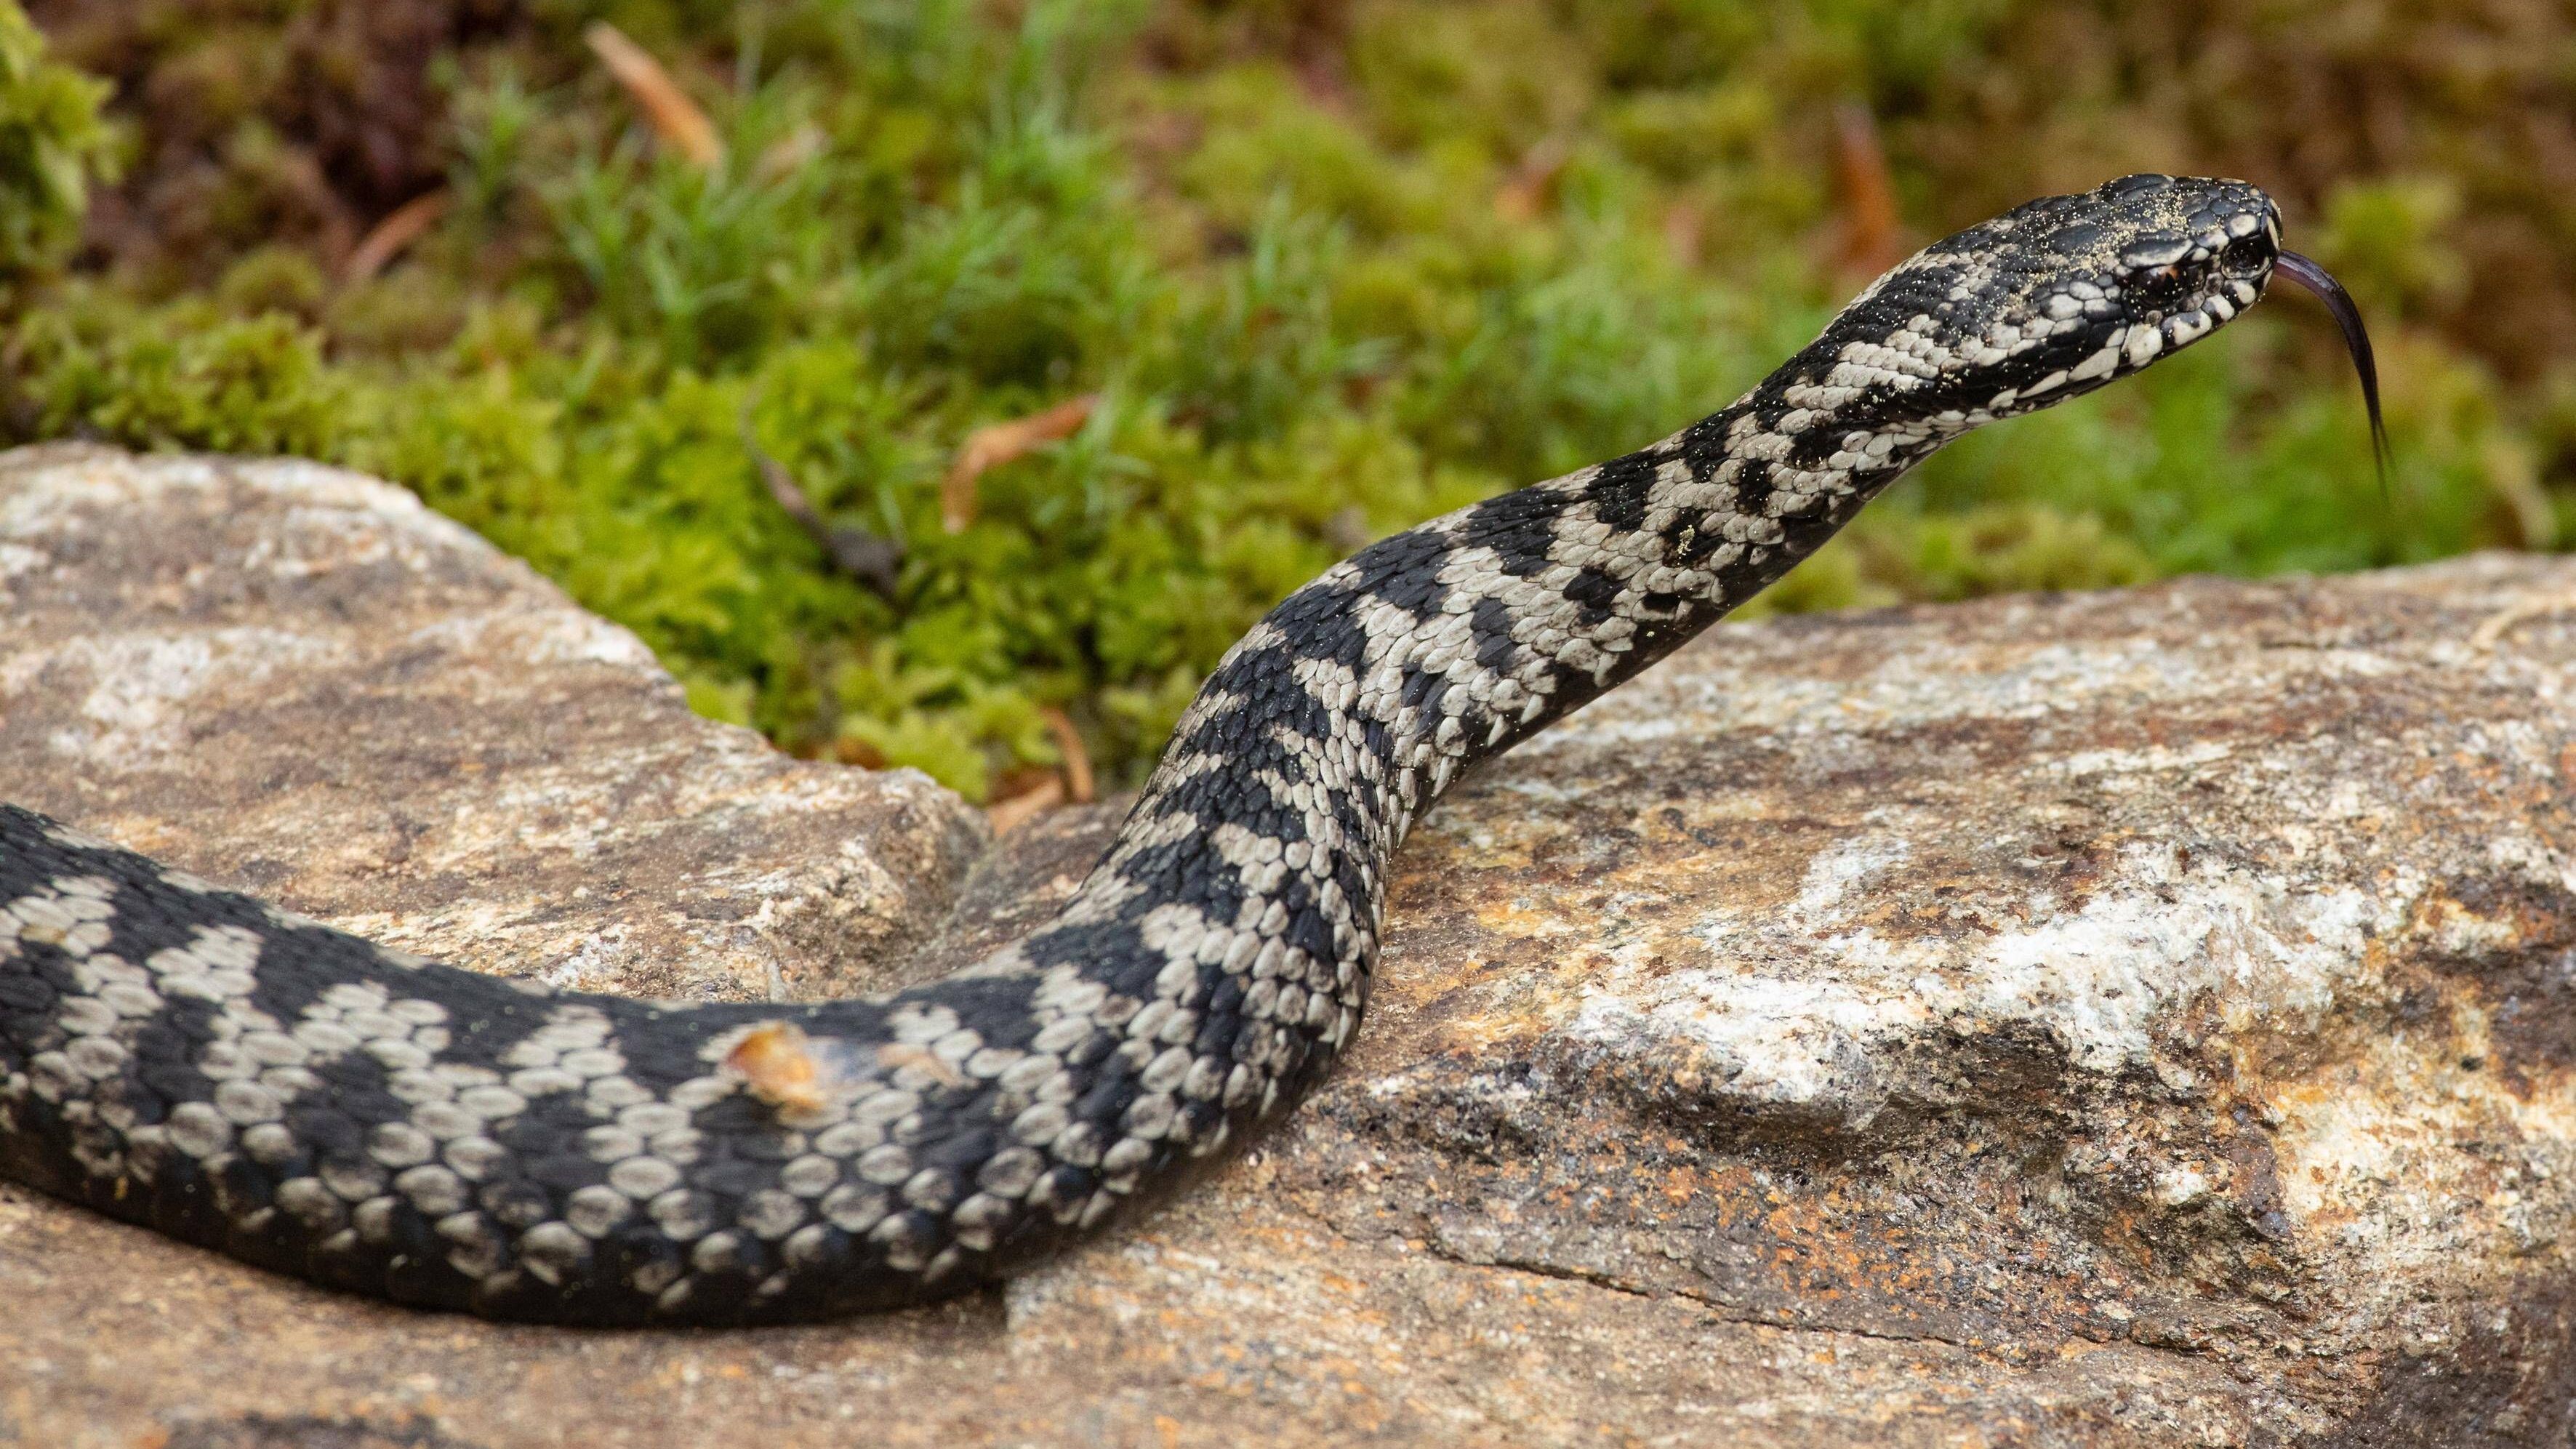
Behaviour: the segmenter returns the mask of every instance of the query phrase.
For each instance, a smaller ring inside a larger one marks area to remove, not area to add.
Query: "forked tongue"
[[[2339,327],[2360,380],[2371,429],[2374,462],[2378,471],[2382,492],[2386,493],[2389,450],[2383,419],[2373,351],[2361,314],[2350,293],[2317,262],[2302,255],[2284,250],[2276,254],[2274,274],[2288,279],[2318,297]]]

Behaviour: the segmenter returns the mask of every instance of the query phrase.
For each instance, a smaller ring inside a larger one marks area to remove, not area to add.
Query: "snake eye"
[[[2124,289],[2139,310],[2161,309],[2180,300],[2187,288],[2180,266],[2166,265],[2136,273],[2124,285]]]

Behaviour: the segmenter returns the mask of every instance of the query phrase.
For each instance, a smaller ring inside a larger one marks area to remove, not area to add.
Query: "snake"
[[[2025,204],[1932,244],[1870,283],[1802,350],[1729,405],[1642,449],[1468,506],[1366,546],[1286,597],[1225,653],[1188,706],[1105,855],[1046,924],[958,972],[897,991],[816,1002],[667,1002],[557,990],[386,949],[14,806],[0,807],[0,1175],[122,1220],[339,1290],[495,1318],[591,1325],[726,1325],[805,1320],[920,1304],[992,1284],[1135,1212],[1298,1103],[1355,1037],[1379,956],[1391,853],[1459,776],[1642,671],[1805,559],[1904,472],[1965,432],[2080,396],[2196,343],[2252,307],[2278,273],[2326,296],[2355,352],[2379,441],[2376,383],[2356,310],[2320,266],[2282,248],[2280,208],[2247,182],[2139,174]]]

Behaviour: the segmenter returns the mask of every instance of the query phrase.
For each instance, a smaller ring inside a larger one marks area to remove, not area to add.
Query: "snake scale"
[[[1057,918],[959,974],[891,994],[810,1004],[671,1004],[562,992],[406,957],[144,859],[17,807],[0,808],[0,1174],[121,1218],[336,1288],[498,1317],[589,1324],[723,1324],[803,1319],[933,1300],[988,1282],[1092,1229],[1300,1099],[1357,1030],[1377,957],[1388,856],[1457,775],[1634,675],[1789,570],[1909,467],[1969,429],[2074,397],[2201,339],[2310,264],[2280,249],[2276,205],[2243,182],[2144,175],[2028,204],[1934,244],[1872,283],[1805,349],[1731,405],[1644,449],[1468,507],[1367,547],[1291,595],[1227,653],[1184,716],[1114,845]]]

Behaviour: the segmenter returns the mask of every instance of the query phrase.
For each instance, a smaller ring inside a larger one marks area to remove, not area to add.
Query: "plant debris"
[[[1074,397],[1036,414],[981,427],[969,435],[949,469],[941,496],[941,520],[949,534],[962,533],[973,522],[976,511],[976,482],[986,471],[1023,457],[1044,445],[1071,437],[1088,422],[1099,399],[1094,394]]]
[[[350,284],[368,281],[432,228],[448,212],[453,199],[445,189],[423,193],[386,216],[353,249],[343,268],[343,283]]]
[[[656,135],[696,165],[710,169],[722,163],[726,150],[705,113],[689,98],[655,57],[606,21],[596,21],[585,30],[585,40],[595,54],[643,110]]]

